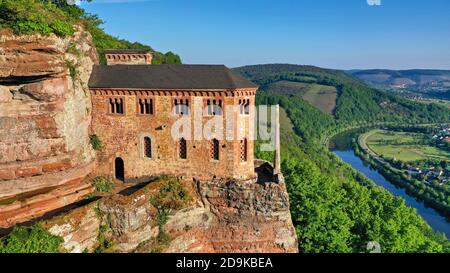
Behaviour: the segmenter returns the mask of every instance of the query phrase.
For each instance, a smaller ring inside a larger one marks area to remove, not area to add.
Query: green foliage
[[[150,201],[152,205],[156,208],[161,215],[157,218],[162,220],[163,224],[165,224],[164,220],[167,220],[167,218],[172,212],[183,208],[190,202],[191,198],[189,191],[184,187],[180,180],[172,178],[165,184],[160,188],[158,193],[152,197]]]
[[[0,239],[0,253],[56,253],[60,251],[60,246],[63,241],[63,239],[57,236],[51,235],[48,231],[44,229],[39,225],[34,225],[30,227],[15,227],[11,233],[5,237]]]
[[[43,35],[48,35],[52,33],[62,37],[72,35],[74,32],[73,24],[76,23],[74,19],[68,16],[51,1],[37,0],[0,0],[0,26],[10,28],[15,32],[19,34],[37,33]]]
[[[75,82],[77,75],[76,65],[72,62],[67,60],[66,63],[67,68],[68,66],[70,76],[73,82],[74,80]]]
[[[94,186],[96,191],[99,192],[109,192],[113,189],[114,185],[110,180],[103,176],[98,176],[100,177],[95,177],[93,180],[93,186]]]
[[[383,252],[442,252],[445,239],[434,234],[429,226],[417,215],[413,209],[407,207],[402,199],[393,197],[390,193],[378,187],[364,187],[353,177],[340,178],[336,175],[324,175],[316,165],[309,160],[291,159],[284,162],[282,170],[285,174],[291,201],[291,211],[299,239],[301,252],[366,252],[367,242],[376,241],[380,243]],[[370,185],[372,181],[364,181]]]
[[[109,48],[122,49],[144,49],[153,51],[152,47],[136,42],[133,43],[107,34],[100,26],[104,23],[98,16],[87,13],[81,8],[75,5],[68,5],[65,0],[0,0],[0,27],[9,28],[18,34],[35,34],[48,35],[53,33],[59,36],[63,37],[72,35],[75,30],[74,26],[78,24],[83,25],[91,34],[102,64],[106,63],[104,56],[104,50]],[[154,52],[154,64],[163,64],[170,63],[178,64],[182,61],[179,56],[171,52],[164,53],[158,52]]]
[[[94,253],[106,253],[111,252],[114,246],[114,242],[107,239],[106,232],[108,231],[108,227],[109,226],[101,224],[103,225],[100,225],[97,237],[98,246],[97,247],[94,251]]]
[[[189,192],[183,185],[180,180],[172,178],[164,178],[169,180],[159,189],[159,192],[150,199],[150,203],[157,209],[157,220],[159,231],[156,242],[156,244],[153,248],[152,252],[161,252],[164,247],[167,246],[171,239],[169,234],[167,234],[164,228],[165,225],[169,219],[170,215],[175,211],[179,210],[187,206],[192,199]]]
[[[90,142],[92,146],[93,149],[97,151],[101,150],[103,148],[103,144],[100,138],[95,134],[91,135],[90,136]]]

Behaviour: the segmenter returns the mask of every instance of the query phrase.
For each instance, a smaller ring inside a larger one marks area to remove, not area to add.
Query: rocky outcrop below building
[[[158,209],[151,203],[172,178],[166,178],[152,182],[130,194],[124,193],[106,197],[74,210],[67,214],[42,222],[43,226],[53,234],[62,237],[64,251],[73,252],[91,252],[95,251],[118,252],[193,252],[197,253],[288,252],[298,252],[297,241],[289,210],[289,201],[284,182],[276,182],[257,183],[253,180],[249,181],[220,180],[212,181],[181,182],[191,198],[183,207],[170,213],[167,221],[161,224]],[[175,201],[165,200],[170,203]]]
[[[84,177],[94,169],[95,154],[89,143],[89,129],[91,117],[91,103],[87,83],[94,63],[98,62],[97,55],[90,34],[80,28],[72,37],[60,38],[54,35],[44,37],[37,35],[16,35],[5,29],[0,29],[0,227],[6,227],[41,215],[51,210],[74,202],[90,190],[81,183]],[[63,190],[55,188],[67,185]],[[46,193],[44,197],[37,193]],[[35,199],[26,198],[31,196]]]

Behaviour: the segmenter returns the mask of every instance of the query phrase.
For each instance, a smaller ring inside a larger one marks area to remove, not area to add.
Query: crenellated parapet
[[[153,55],[150,51],[141,49],[110,49],[105,51],[105,57],[108,65],[125,65],[123,64],[130,65],[146,64],[148,65],[152,64]]]

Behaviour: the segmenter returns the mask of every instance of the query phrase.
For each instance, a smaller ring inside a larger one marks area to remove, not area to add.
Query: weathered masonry
[[[105,146],[98,153],[99,173],[128,182],[143,181],[151,177],[161,175],[173,175],[189,178],[205,179],[220,178],[251,179],[255,178],[252,134],[255,97],[257,86],[222,65],[110,65],[94,67],[89,83],[92,96],[92,133],[97,134]],[[196,126],[205,127],[210,119],[222,117],[223,129],[230,130],[225,124],[227,119],[233,120],[232,138],[220,137],[209,139],[203,136],[199,139],[194,136]],[[180,118],[186,118],[191,128],[189,135],[175,137],[171,129]],[[235,111],[226,111],[227,106],[234,106]]]
[[[152,64],[153,55],[149,51],[140,49],[126,49],[128,50],[120,49],[109,49],[104,51],[105,55],[106,61],[108,65],[127,64]]]

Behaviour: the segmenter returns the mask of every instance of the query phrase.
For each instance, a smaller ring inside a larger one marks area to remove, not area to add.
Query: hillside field
[[[294,95],[299,96],[317,108],[326,113],[332,114],[336,106],[336,102],[338,95],[337,88],[333,86],[323,85],[314,83],[310,83],[296,82],[284,80],[268,84],[264,89],[270,92],[286,94],[287,95]]]
[[[428,145],[422,144],[426,137],[425,135],[419,133],[401,132],[397,132],[381,130],[375,130],[370,132],[366,136],[366,143],[369,149],[375,153],[383,156],[386,158],[394,158],[401,161],[406,162],[429,159],[446,160],[450,160],[450,153],[439,148]]]

